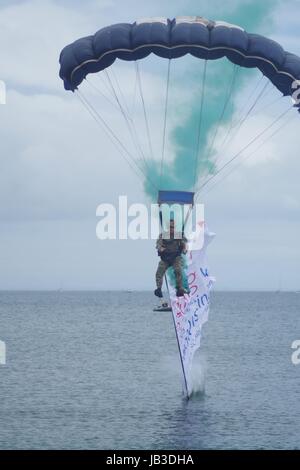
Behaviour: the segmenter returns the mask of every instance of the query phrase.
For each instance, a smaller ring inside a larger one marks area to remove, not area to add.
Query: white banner
[[[197,243],[191,245],[191,249],[186,256],[186,263],[185,274],[190,292],[182,297],[176,297],[176,290],[174,284],[174,276],[168,270],[167,274],[167,278],[173,317],[179,346],[184,378],[184,387],[187,395],[190,396],[192,392],[192,384],[191,375],[192,363],[195,352],[200,346],[201,332],[203,324],[208,320],[210,297],[210,291],[214,282],[214,278],[209,275],[208,268],[206,262],[206,249],[211,240],[214,238],[215,234],[205,231],[204,236],[204,240],[202,248],[198,248],[193,250],[193,246],[198,247]],[[203,233],[197,236],[203,236]]]

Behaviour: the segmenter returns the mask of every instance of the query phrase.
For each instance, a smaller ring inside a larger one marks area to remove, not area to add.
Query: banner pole
[[[180,358],[181,364],[184,380],[185,390],[186,394],[186,398],[189,399],[189,394],[186,376],[183,362],[181,350],[175,321],[173,312],[173,308],[171,304],[172,311],[172,313],[171,311],[174,326],[177,342]],[[169,285],[168,287],[168,284],[167,277],[165,274],[165,281],[167,288],[169,296],[170,299]]]

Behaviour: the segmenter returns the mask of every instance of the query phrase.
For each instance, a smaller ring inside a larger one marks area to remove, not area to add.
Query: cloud
[[[1,118],[0,201],[1,230],[0,234],[1,258],[0,279],[2,288],[55,288],[62,284],[67,288],[109,288],[114,283],[115,288],[150,288],[156,261],[153,242],[100,244],[95,235],[95,209],[100,202],[116,202],[118,194],[127,194],[131,202],[146,201],[142,185],[115,148],[72,93],[65,92],[58,76],[58,59],[61,48],[78,37],[90,34],[104,25],[151,15],[173,16],[189,13],[228,19],[240,1],[185,2],[177,1],[171,4],[156,1],[145,4],[135,1],[126,2],[102,1],[77,2],[73,1],[29,1],[1,3],[0,28],[1,53],[0,58],[1,79],[6,81],[8,90],[7,104],[0,107]],[[295,121],[244,163],[206,195],[206,214],[213,228],[219,232],[211,252],[213,266],[219,278],[219,287],[269,286],[276,281],[265,281],[273,273],[272,252],[280,264],[286,259],[287,267],[297,273],[291,257],[298,249],[299,192],[298,125]],[[166,70],[154,65],[151,58],[142,68],[145,97],[151,126],[156,162],[160,157]],[[296,17],[283,3],[273,14],[273,38],[279,38],[286,49],[299,50]],[[84,92],[113,126],[117,133],[131,150],[133,146],[120,113],[86,84]],[[235,144],[235,149],[240,148],[267,123],[281,108],[276,105],[248,122]],[[190,90],[173,83],[174,114],[170,118],[169,131],[186,116]],[[122,78],[123,91],[130,103],[135,81],[130,64],[123,63],[117,70]],[[138,132],[146,149],[147,145],[142,110],[140,106],[136,112]],[[266,259],[262,278],[257,282],[254,265]],[[168,148],[167,158],[171,158],[173,151],[172,143]],[[274,232],[276,225],[282,227],[280,236]],[[285,239],[283,227],[289,232]],[[231,276],[227,283],[229,268]]]

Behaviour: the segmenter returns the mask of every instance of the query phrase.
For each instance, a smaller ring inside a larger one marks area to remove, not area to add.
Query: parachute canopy
[[[125,23],[117,24],[102,28],[94,35],[79,39],[63,49],[60,56],[60,76],[63,80],[65,89],[74,91],[89,73],[99,72],[112,65],[117,58],[128,61],[133,61],[147,57],[151,53],[163,58],[173,59],[189,54],[201,59],[212,60],[226,57],[233,63],[243,67],[258,68],[285,96],[290,95],[295,91],[292,87],[292,83],[300,78],[300,58],[296,55],[285,51],[280,44],[261,35],[248,33],[240,27],[221,21],[210,21],[201,17],[180,17],[173,19],[158,18],[142,19],[131,24]]]
[[[142,19],[131,24],[123,23],[104,27],[93,35],[79,39],[63,49],[60,55],[60,74],[66,90],[71,90],[131,168],[143,182],[143,189],[154,200],[159,190],[193,190],[195,197],[206,188],[206,193],[234,170],[233,162],[248,158],[255,153],[299,114],[289,112],[295,107],[300,110],[300,57],[286,51],[277,42],[257,34],[249,34],[241,27],[222,21],[211,21],[201,17],[178,17],[172,20],[158,17]],[[245,131],[245,123],[258,116],[262,109],[267,125],[251,126],[249,139]],[[179,194],[173,195],[161,192],[160,197],[169,197],[180,204]],[[258,79],[253,88],[252,80],[253,76]],[[240,131],[244,132],[241,139],[236,138]],[[161,204],[170,202],[164,199]],[[285,100],[286,96],[294,98]],[[286,100],[289,106],[285,109]]]

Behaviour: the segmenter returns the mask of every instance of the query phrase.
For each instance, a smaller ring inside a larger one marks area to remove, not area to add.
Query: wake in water
[[[191,380],[192,386],[190,398],[198,398],[203,399],[205,396],[205,389],[207,369],[207,364],[206,359],[202,356],[198,355],[193,362],[191,373]]]

